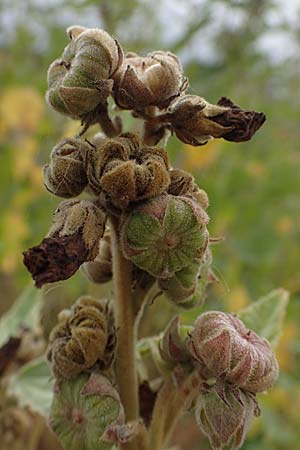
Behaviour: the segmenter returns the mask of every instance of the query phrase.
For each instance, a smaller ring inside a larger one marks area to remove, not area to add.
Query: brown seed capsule
[[[50,164],[45,165],[43,169],[45,187],[52,193],[60,197],[67,198],[74,197],[80,194],[86,186],[88,182],[82,156],[84,147],[89,147],[89,144],[78,139],[72,138],[67,138],[62,141],[53,148],[50,158]]]
[[[97,196],[103,192],[114,207],[121,209],[126,208],[130,203],[154,197],[165,191],[169,184],[168,161],[166,150],[156,147],[145,146],[137,135],[126,133],[115,139],[107,139],[95,151],[90,153],[87,169],[87,174],[90,187]]]
[[[53,372],[57,379],[72,378],[92,367],[96,364],[100,364],[101,368],[106,368],[112,363],[111,342],[111,338],[110,334],[114,332],[111,323],[111,313],[108,308],[106,302],[97,301],[87,296],[79,298],[69,312],[60,316],[61,319],[57,326],[52,330],[49,341],[48,358],[51,363]]]
[[[87,200],[66,200],[61,202],[55,213],[52,225],[46,238],[38,245],[24,252],[24,263],[33,276],[38,288],[45,284],[66,279],[73,275],[78,269],[83,262],[92,260],[97,256],[98,250],[99,242],[103,235],[106,221],[106,214],[95,202]]]
[[[169,105],[172,100],[186,90],[188,85],[186,78],[184,78],[181,65],[177,57],[169,52],[157,51],[142,57],[133,53],[129,54],[124,61],[122,66],[114,77],[114,98],[119,107],[126,109],[131,109],[139,111],[149,106],[156,106],[160,109],[165,108]]]
[[[222,379],[234,386],[253,393],[262,392],[270,388],[277,378],[278,374],[278,364],[269,344],[266,340],[261,338],[253,331],[247,329],[241,320],[230,314],[217,311],[210,311],[200,315],[195,323],[194,328],[188,341],[188,345],[191,353],[195,360],[212,374],[211,376]]]
[[[70,116],[75,119],[83,119],[86,114],[90,113],[100,105],[105,105],[108,97],[112,91],[113,82],[111,78],[122,63],[123,53],[120,46],[116,40],[103,30],[99,29],[85,29],[82,27],[74,26],[67,29],[71,42],[65,49],[61,59],[54,61],[49,68],[48,73],[48,89],[46,97],[50,105],[60,112]]]

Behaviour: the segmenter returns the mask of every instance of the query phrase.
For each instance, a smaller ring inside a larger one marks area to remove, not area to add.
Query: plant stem
[[[113,216],[111,220],[113,235],[113,266],[114,296],[115,322],[118,335],[116,351],[116,381],[118,386],[121,399],[124,408],[127,421],[138,419],[139,415],[138,390],[138,386],[135,349],[136,343],[136,333],[134,323],[134,314],[132,300],[132,263],[124,258],[120,247],[119,230],[119,220]],[[136,449],[135,440],[121,447],[127,450],[131,450]]]

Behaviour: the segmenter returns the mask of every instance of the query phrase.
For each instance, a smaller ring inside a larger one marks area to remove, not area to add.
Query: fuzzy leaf
[[[270,293],[251,304],[246,308],[241,310],[238,314],[238,316],[245,324],[248,328],[254,330],[259,335],[269,341],[273,349],[275,348],[281,333],[283,321],[289,297],[289,293],[283,289],[277,289],[270,292]]]
[[[12,336],[17,336],[20,330],[20,326],[27,326],[31,328],[37,323],[38,319],[38,314],[40,293],[34,287],[30,285],[18,298],[14,303],[7,313],[2,316],[0,320],[0,347],[4,345],[8,340]]]
[[[51,401],[52,402],[54,380],[51,379],[51,371],[44,357],[33,360],[24,366],[20,370],[11,380],[9,387],[9,391],[18,398],[19,401],[22,406],[29,406],[35,411],[46,417],[49,416]]]

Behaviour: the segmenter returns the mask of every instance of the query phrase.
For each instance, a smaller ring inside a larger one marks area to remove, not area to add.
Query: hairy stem
[[[127,421],[138,419],[139,415],[138,390],[138,386],[135,351],[136,337],[136,333],[134,323],[134,314],[132,300],[132,263],[124,258],[120,247],[119,236],[119,222],[117,218],[111,218],[113,233],[113,260],[114,302],[116,327],[118,335],[116,353],[116,380],[119,390],[122,403],[124,407]],[[127,450],[133,450],[137,448],[135,440],[121,447]]]

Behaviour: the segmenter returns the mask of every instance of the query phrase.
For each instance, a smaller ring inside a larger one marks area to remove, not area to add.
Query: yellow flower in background
[[[291,217],[287,216],[281,216],[283,217],[279,218],[275,225],[278,233],[284,235],[288,234],[292,231],[294,224],[293,220]]]
[[[31,171],[36,165],[35,160],[36,154],[38,150],[38,142],[31,137],[25,136],[18,140],[12,150],[13,152],[13,166],[12,164],[13,175],[16,180],[20,181],[26,178],[30,177]]]
[[[26,221],[24,216],[23,211],[18,211],[15,209],[10,209],[4,217],[2,224],[2,239],[4,244],[0,266],[1,270],[5,273],[11,273],[22,263],[21,248],[21,243],[23,239],[29,235],[30,229]]]
[[[1,125],[0,132],[2,136],[9,132],[20,133],[32,133],[36,131],[44,112],[44,99],[37,91],[30,87],[22,86],[12,86],[5,90],[0,97],[0,121]]]
[[[291,345],[297,338],[297,336],[300,341],[300,334],[296,322],[286,321],[283,328],[283,332],[280,338],[277,350],[276,352],[280,368],[284,371],[287,372],[291,370],[295,361],[295,356]]]
[[[213,140],[204,147],[195,147],[185,144],[183,146],[183,150],[182,154],[183,156],[182,167],[184,170],[196,172],[197,168],[206,168],[213,164],[217,160],[222,143],[216,140]]]
[[[262,163],[258,161],[249,161],[247,165],[246,166],[246,170],[248,173],[248,174],[253,176],[254,177],[260,177],[264,175],[266,171],[266,169]]]

